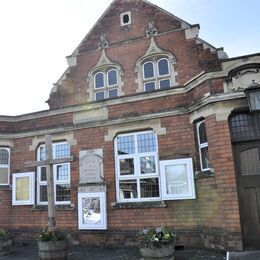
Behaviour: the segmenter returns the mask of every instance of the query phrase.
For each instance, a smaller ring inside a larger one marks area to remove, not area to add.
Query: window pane
[[[154,77],[154,73],[153,64],[152,62],[148,62],[143,65],[144,73],[144,79],[149,78],[150,78]]]
[[[40,193],[39,191],[40,195],[40,202],[47,202],[48,201],[47,194],[47,185],[40,185]]]
[[[133,175],[134,173],[134,159],[132,158],[128,158],[130,159],[120,159],[120,175]]]
[[[160,85],[160,89],[166,89],[170,88],[170,80],[168,79],[164,79],[166,80],[160,80],[159,85]]]
[[[135,153],[135,147],[134,136],[124,136],[122,137],[118,137],[117,140],[117,144],[118,154],[121,155],[127,154],[131,154]]]
[[[205,148],[201,148],[201,155],[202,165],[203,169],[211,168],[210,162],[209,159],[208,151],[208,147],[203,147]]]
[[[9,168],[0,168],[0,184],[8,184],[8,176]]]
[[[9,164],[9,152],[5,149],[0,149],[0,164]]]
[[[169,71],[168,60],[166,59],[160,59],[158,62],[158,72],[159,76],[165,75],[169,75]]]
[[[118,96],[118,92],[117,89],[112,89],[114,90],[109,90],[109,98],[117,97]]]
[[[117,71],[113,69],[114,70],[110,70],[108,73],[108,86],[116,85],[118,84],[117,75]]]
[[[97,73],[95,75],[95,88],[99,88],[104,87],[104,74],[101,72]]]
[[[155,160],[155,156],[144,156],[146,157],[141,157],[140,159],[141,173],[144,174],[151,173],[155,173],[156,171]]]
[[[206,132],[205,122],[201,122],[203,123],[200,123],[198,130],[199,138],[199,144],[207,143],[207,139]]]
[[[46,167],[41,167],[40,170],[40,181],[47,181],[47,178]]]
[[[29,200],[29,177],[19,177],[17,178],[16,179],[16,200],[22,201],[23,200]]]
[[[45,160],[46,156],[45,151],[45,147],[43,146],[40,147],[40,153],[39,151],[40,155],[40,160]]]
[[[186,164],[179,164],[177,165],[167,165],[165,168],[166,178],[167,194],[185,194],[189,192],[189,187],[188,183],[189,183],[188,177],[187,166]]]
[[[150,91],[155,90],[155,82],[147,82],[149,83],[145,83],[144,86],[144,90],[146,91]]]
[[[55,145],[55,158],[61,158],[70,156],[70,145],[67,143],[63,143],[65,144],[59,144]]]
[[[56,185],[56,201],[70,201],[70,185],[68,184],[60,184]]]
[[[105,98],[104,93],[105,92],[98,92],[94,95],[96,95],[96,100],[98,101],[99,100],[103,100]]]
[[[58,165],[57,167],[56,180],[59,181],[65,180],[69,180],[69,169],[68,164],[64,164],[62,165]]]
[[[119,193],[120,199],[128,199],[137,198],[137,184],[136,180],[123,180],[119,181]]]
[[[138,151],[139,153],[150,152],[155,152],[156,150],[156,141],[155,134],[151,133],[147,134],[139,134],[137,137],[138,147]]]
[[[159,185],[158,178],[151,178],[147,179],[142,179],[140,180],[141,190],[141,196],[142,198],[155,197],[159,197]]]

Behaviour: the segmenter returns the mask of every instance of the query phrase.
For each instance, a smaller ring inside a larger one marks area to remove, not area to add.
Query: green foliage
[[[50,229],[46,227],[40,232],[39,236],[39,240],[44,242],[53,241],[63,241],[67,239],[67,238],[66,234],[62,231],[58,229],[50,230]]]
[[[4,238],[12,236],[11,235],[8,231],[2,228],[0,228],[0,238]]]
[[[166,227],[159,227],[155,228],[146,228],[140,231],[138,235],[138,240],[141,241],[168,241],[173,239],[176,237],[176,233],[172,230]]]

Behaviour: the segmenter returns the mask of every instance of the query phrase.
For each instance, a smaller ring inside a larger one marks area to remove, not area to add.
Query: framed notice
[[[34,177],[35,173],[33,172],[27,172],[25,173],[16,173],[12,174],[12,179],[13,183],[12,188],[12,205],[33,205],[34,203],[34,190],[35,192],[34,185],[35,185],[34,181]]]
[[[190,158],[184,159],[170,160],[160,161],[161,178],[162,184],[162,200],[172,200],[195,199],[195,194],[194,177],[192,159]]]
[[[107,229],[107,224],[106,203],[106,199],[105,192],[86,192],[84,193],[78,193],[78,223],[79,229],[94,230],[103,230]]]

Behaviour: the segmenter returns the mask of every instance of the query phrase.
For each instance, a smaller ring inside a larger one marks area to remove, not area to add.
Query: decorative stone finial
[[[108,41],[106,35],[107,34],[102,34],[100,37],[100,42],[99,40],[98,47],[101,49],[103,49],[108,47]]]
[[[153,22],[149,22],[146,30],[146,36],[151,37],[155,36],[156,34],[157,36],[157,30],[155,26],[154,27],[154,22],[152,21]]]

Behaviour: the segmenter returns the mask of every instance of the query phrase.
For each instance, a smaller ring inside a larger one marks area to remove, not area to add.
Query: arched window
[[[198,143],[199,154],[200,160],[200,165],[201,171],[207,171],[211,169],[208,150],[208,144],[206,132],[206,127],[205,122],[204,120],[199,122],[196,124]]]
[[[171,87],[171,78],[168,58],[165,57],[161,58],[156,57],[143,63],[143,80],[144,90],[147,91],[151,91],[157,89],[166,89]]]
[[[99,100],[101,100],[109,98],[113,98],[118,96],[118,84],[119,80],[118,79],[118,70],[114,68],[102,68],[104,69],[94,72],[94,99],[98,101]]]

